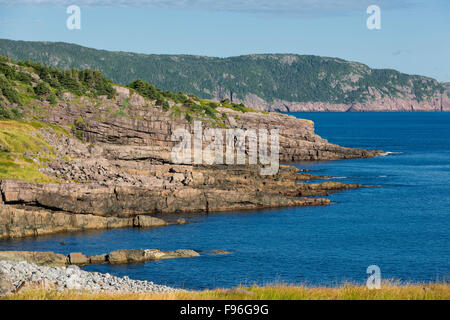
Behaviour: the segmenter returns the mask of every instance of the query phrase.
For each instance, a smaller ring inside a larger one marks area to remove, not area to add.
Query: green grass
[[[8,121],[0,121],[0,179],[13,179],[34,182],[52,182],[56,181],[39,171],[38,167],[53,160],[56,155],[54,148],[49,145],[39,134],[37,130],[46,127],[52,128],[60,134],[65,134],[64,130],[52,125],[36,122],[14,121],[10,120]]]
[[[58,292],[54,290],[33,289],[19,293],[3,297],[6,300],[450,300],[450,287],[447,283],[425,284],[401,284],[389,281],[384,283],[379,290],[370,290],[364,286],[345,284],[337,288],[277,285],[261,287],[256,286],[250,287],[239,287],[232,289],[220,289],[189,292],[185,291],[169,294],[136,294],[118,293],[114,294],[102,293],[89,293],[73,291]]]

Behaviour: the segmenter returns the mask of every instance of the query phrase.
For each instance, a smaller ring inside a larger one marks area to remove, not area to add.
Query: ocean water
[[[146,230],[127,229],[98,232],[68,234],[13,241],[0,241],[0,250],[51,250],[65,254],[80,251],[86,254],[99,254],[122,248],[157,248],[164,250],[187,248],[202,251],[217,249],[232,251],[231,255],[213,255],[204,253],[198,258],[169,260],[122,266],[97,265],[84,267],[88,270],[104,272],[179,287],[197,289],[257,284],[284,283],[333,286],[346,281],[364,283],[368,276],[366,272],[368,265],[379,265],[382,278],[414,282],[449,280],[450,271],[450,113],[293,113],[296,117],[314,120],[318,134],[330,141],[344,146],[383,150],[391,153],[377,158],[293,164],[308,169],[314,174],[336,176],[336,181],[376,185],[381,187],[345,191],[329,195],[334,205],[323,207],[289,208],[240,213],[213,214],[188,218],[194,223],[188,225]]]

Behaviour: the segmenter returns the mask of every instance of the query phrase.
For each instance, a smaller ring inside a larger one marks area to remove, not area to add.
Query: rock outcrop
[[[167,221],[160,219],[147,216],[138,216],[122,218],[118,217],[104,217],[91,214],[75,214],[70,212],[56,211],[41,208],[6,205],[0,204],[0,239],[14,239],[24,237],[40,236],[57,233],[96,230],[139,227],[140,228],[160,227],[172,224],[182,224],[187,223],[183,220],[171,221]]]
[[[24,261],[38,265],[49,266],[77,265],[82,266],[92,264],[125,264],[142,263],[148,261],[167,259],[200,257],[199,253],[193,250],[185,249],[180,249],[173,251],[161,251],[158,249],[121,249],[105,254],[93,256],[87,256],[80,252],[69,253],[67,256],[49,251],[0,251],[0,260],[17,262]],[[217,251],[212,249],[211,253],[220,254],[225,253],[214,253]]]
[[[318,102],[300,102],[280,100],[276,100],[270,103],[250,94],[245,97],[242,102],[251,107],[274,112],[431,112],[450,111],[450,88],[442,93],[437,92],[432,96],[419,102],[413,95],[410,97],[403,97],[383,96],[377,93],[373,93],[373,98],[365,102],[357,102],[349,104],[340,103]]]
[[[176,129],[183,128],[192,132],[195,124],[164,110],[129,89],[117,86],[114,100],[102,97],[95,100],[84,97],[76,98],[68,92],[63,95],[65,100],[52,107],[51,111],[34,115],[52,126],[41,126],[29,135],[40,135],[54,151],[52,161],[41,161],[42,155],[28,152],[26,158],[38,163],[40,171],[58,183],[46,183],[0,180],[0,238],[13,238],[62,232],[131,227],[153,227],[182,222],[169,222],[149,215],[204,213],[292,206],[327,205],[331,201],[316,196],[326,196],[327,192],[358,187],[361,185],[348,185],[329,182],[312,184],[308,183],[311,179],[320,179],[293,167],[281,166],[276,175],[266,176],[260,175],[261,165],[208,165],[174,164],[171,158],[171,150],[177,142],[171,138]],[[277,129],[279,133],[280,152],[279,157],[281,162],[313,160],[329,160],[374,157],[381,151],[347,148],[332,144],[316,135],[312,121],[275,113],[241,112],[226,108],[219,108],[227,127],[246,131],[252,129]],[[204,129],[214,127],[214,123],[203,122]],[[64,128],[71,133],[52,129],[54,125]],[[248,153],[248,145],[244,144],[241,148]],[[122,113],[113,112],[119,108]]]

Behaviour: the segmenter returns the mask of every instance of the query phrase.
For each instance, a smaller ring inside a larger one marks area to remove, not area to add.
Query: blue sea
[[[97,271],[179,287],[197,289],[258,284],[284,283],[334,286],[346,281],[364,283],[369,276],[366,272],[368,265],[380,266],[382,278],[413,282],[424,282],[449,280],[450,274],[450,113],[291,113],[296,117],[314,120],[317,134],[342,146],[384,150],[389,154],[377,158],[292,164],[300,168],[305,168],[317,175],[335,176],[337,181],[381,186],[333,193],[330,198],[335,204],[330,206],[266,210],[262,211],[228,213],[191,217],[192,224],[147,230],[128,229],[99,232],[66,234],[39,238],[0,242],[0,250],[51,250],[65,254],[79,251],[90,255],[104,253],[122,248],[158,248],[162,250],[185,248],[203,251],[218,249],[232,251],[231,255],[213,255],[204,253],[199,258],[168,260],[123,266],[98,265],[85,267],[86,270]]]

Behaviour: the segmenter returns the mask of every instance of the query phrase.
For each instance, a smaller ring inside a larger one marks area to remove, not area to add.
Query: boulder
[[[109,253],[107,257],[108,262],[111,264],[116,264],[137,263],[143,262],[146,260],[145,257],[145,250],[125,249],[121,249],[123,250],[117,250]]]
[[[157,227],[161,226],[165,226],[168,224],[165,220],[149,216],[141,215],[139,215],[134,218],[134,225],[135,227],[144,228]]]
[[[89,264],[89,259],[83,254],[79,252],[75,252],[77,253],[71,253],[68,255],[69,263],[75,265],[84,265]]]
[[[103,255],[90,256],[88,257],[90,265],[91,264],[102,264],[107,262],[107,255],[105,254],[101,254]]]

